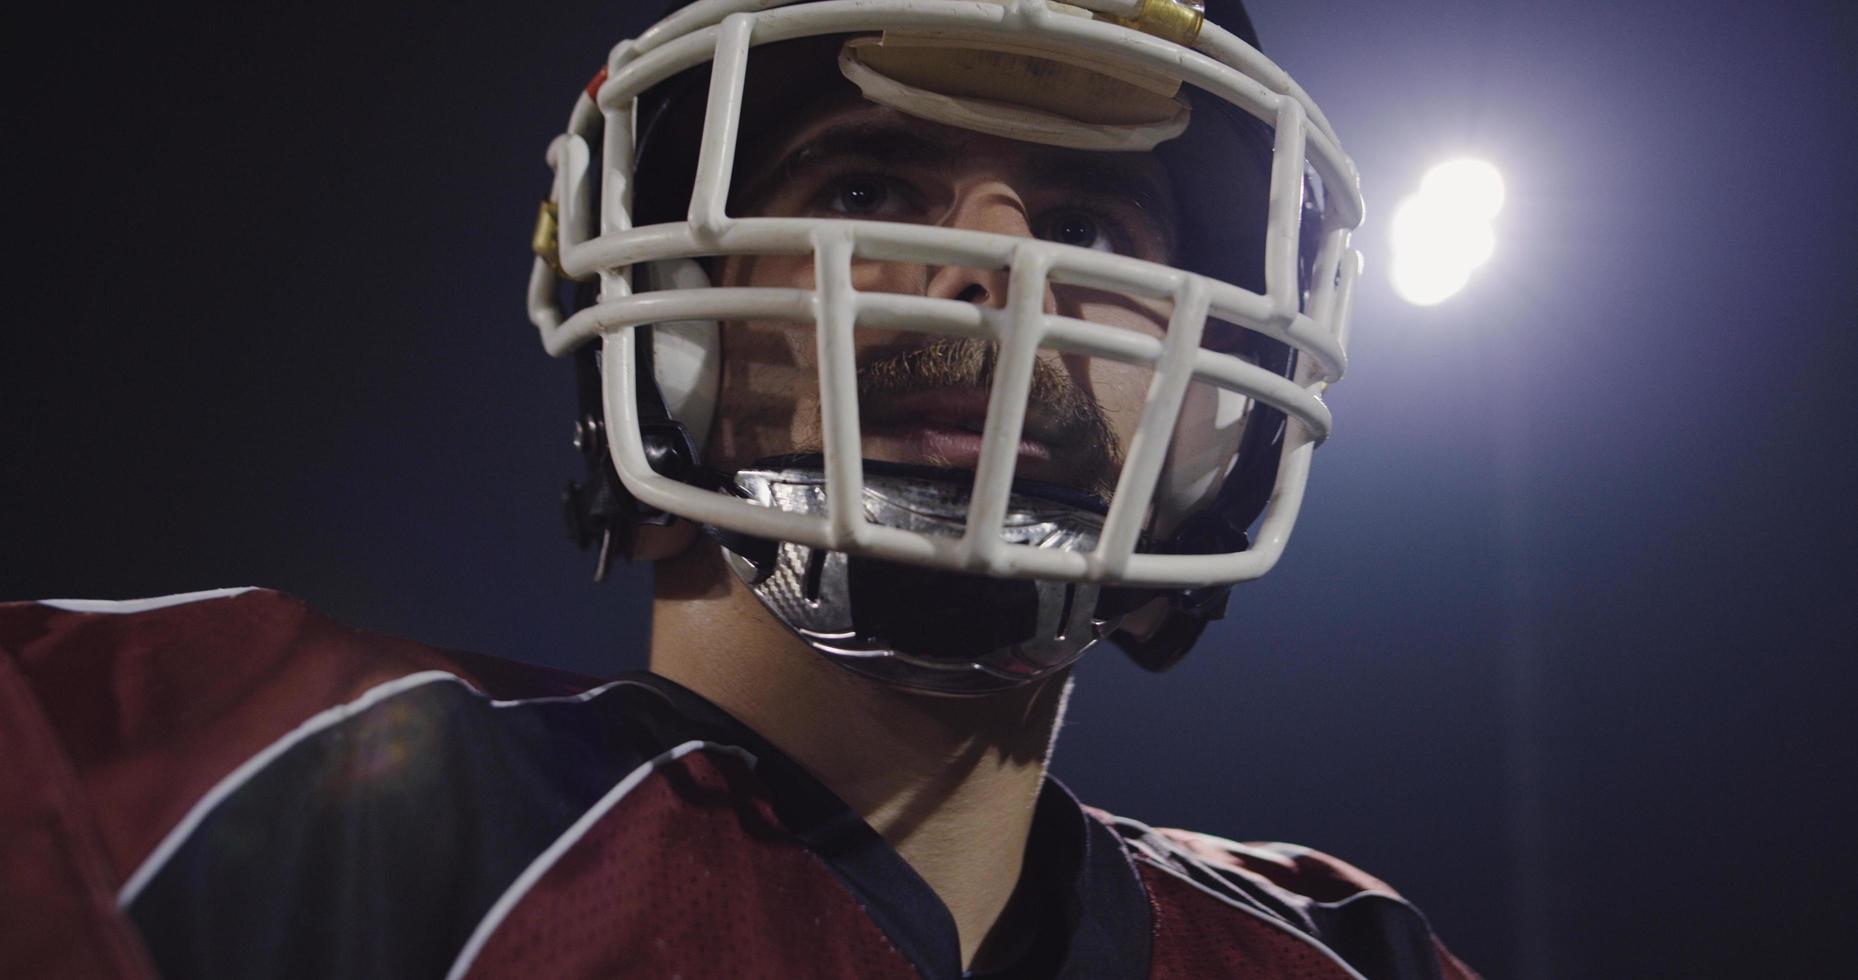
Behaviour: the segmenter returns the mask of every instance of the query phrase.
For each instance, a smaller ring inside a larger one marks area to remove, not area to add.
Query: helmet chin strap
[[[1000,579],[916,567],[782,542],[734,542],[721,538],[727,563],[769,611],[811,648],[844,668],[897,687],[940,695],[981,695],[1016,687],[1057,673],[1116,628],[1121,616],[1106,617],[1099,609],[1099,587],[1094,584]],[[938,468],[866,461],[863,507],[867,519],[878,525],[953,538],[964,532],[971,474]],[[1015,486],[1002,532],[1006,540],[1069,552],[1094,549],[1104,518],[1100,500],[1066,488],[1026,482]],[[755,502],[780,510],[819,516],[826,513],[824,472],[817,454],[766,459],[734,475],[735,486]]]

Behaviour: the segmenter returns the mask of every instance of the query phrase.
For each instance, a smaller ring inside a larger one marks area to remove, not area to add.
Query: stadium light
[[[1472,271],[1487,262],[1495,250],[1494,218],[1503,206],[1505,190],[1501,175],[1493,165],[1481,160],[1459,159],[1437,165],[1426,173],[1417,192],[1404,198],[1395,209],[1391,227],[1393,256],[1389,272],[1396,294],[1411,304],[1423,306],[1436,305],[1460,291],[1469,281]]]

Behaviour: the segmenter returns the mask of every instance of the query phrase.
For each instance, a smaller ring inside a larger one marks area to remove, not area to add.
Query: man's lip
[[[894,457],[898,462],[916,462],[934,460],[956,468],[971,469],[978,465],[983,437],[978,429],[959,428],[935,421],[885,424],[865,427],[866,453],[874,458]],[[1021,463],[1049,463],[1054,455],[1046,443],[1031,439],[1021,439],[1017,453]]]
[[[862,427],[866,433],[875,435],[902,434],[918,430],[973,434],[977,442],[986,422],[990,399],[989,392],[976,388],[937,388],[868,398],[869,405],[861,405]],[[1028,411],[1021,433],[1021,454],[1033,452],[1040,458],[1050,458],[1052,446],[1064,442],[1054,427],[1043,422],[1035,408]]]

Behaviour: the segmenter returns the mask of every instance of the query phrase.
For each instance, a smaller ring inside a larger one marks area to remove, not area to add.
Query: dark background
[[[1265,48],[1317,96],[1360,165],[1370,209],[1351,375],[1332,395],[1338,434],[1321,452],[1298,536],[1276,573],[1236,593],[1231,615],[1173,675],[1146,677],[1109,650],[1088,656],[1054,768],[1089,802],[1143,819],[1237,837],[1297,840],[1356,861],[1412,895],[1461,954],[1494,977],[1853,976],[1858,893],[1851,658],[1858,649],[1858,417],[1849,385],[1858,364],[1858,194],[1853,190],[1858,28],[1844,3],[1254,0]],[[642,665],[646,574],[630,568],[601,588],[561,536],[555,495],[574,470],[568,367],[544,357],[522,313],[529,227],[548,178],[542,151],[610,43],[642,24],[643,5],[554,1],[490,12],[469,5],[189,12],[171,6],[8,28],[9,302],[0,378],[5,394],[0,597],[129,597],[248,583],[294,591],[336,617],[442,644],[603,673]],[[1496,256],[1461,296],[1429,311],[1404,306],[1386,286],[1386,216],[1429,164],[1463,151],[1493,160],[1510,183]]]

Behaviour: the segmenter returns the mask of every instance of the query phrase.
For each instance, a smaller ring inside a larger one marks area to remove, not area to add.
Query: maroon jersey
[[[690,691],[647,673],[602,682],[474,655],[445,652],[343,626],[274,591],[233,590],[127,603],[18,603],[0,607],[0,976],[147,977],[962,977],[954,920],[924,881],[842,801],[756,734]],[[1021,885],[1037,914],[1001,977],[1457,978],[1473,975],[1441,948],[1418,913],[1383,884],[1329,857],[1290,845],[1248,845],[1144,825],[1084,808],[1050,778],[1038,803]]]

